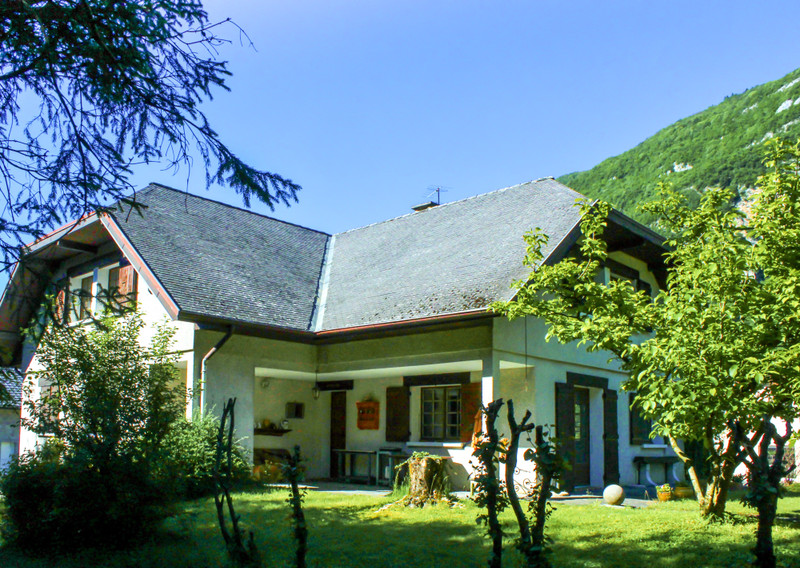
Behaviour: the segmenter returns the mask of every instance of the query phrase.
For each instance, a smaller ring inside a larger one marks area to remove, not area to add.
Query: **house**
[[[0,368],[0,382],[3,386],[5,395],[0,403],[0,470],[3,470],[18,453],[19,449],[20,429],[20,414],[22,395],[22,387],[23,377],[16,368]]]
[[[42,296],[65,288],[78,293],[69,305],[73,323],[100,309],[98,291],[113,288],[135,297],[148,322],[174,321],[182,379],[193,396],[187,412],[199,408],[220,410],[228,397],[237,397],[236,428],[256,461],[278,457],[298,443],[308,460],[308,477],[387,478],[392,465],[414,450],[450,456],[457,483],[464,484],[469,474],[474,417],[480,405],[498,397],[513,398],[519,411],[531,409],[534,421],[566,440],[574,461],[564,486],[638,483],[642,464],[642,481],[661,482],[676,458],[667,446],[642,434],[642,422],[630,413],[628,395],[619,391],[626,375],[604,354],[545,340],[545,324],[530,318],[511,322],[486,310],[492,301],[512,298],[511,282],[525,278],[523,232],[537,226],[551,237],[545,251],[547,263],[568,256],[580,238],[579,194],[549,177],[447,204],[425,207],[395,219],[331,235],[154,184],[135,195],[143,214],[128,209],[87,216],[32,244],[14,273],[0,304],[0,342],[22,371],[35,363],[35,346],[21,341],[20,332],[34,317]],[[617,211],[612,211],[605,236],[611,252],[601,278],[628,278],[643,290],[656,290],[665,278],[660,236]],[[21,447],[34,448],[37,436],[23,429]],[[521,472],[522,481],[531,474],[529,467]]]

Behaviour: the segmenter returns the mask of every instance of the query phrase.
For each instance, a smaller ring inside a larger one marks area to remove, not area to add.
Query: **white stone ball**
[[[603,492],[603,499],[606,504],[617,506],[622,504],[625,499],[625,494],[624,490],[620,485],[613,484],[606,487]]]

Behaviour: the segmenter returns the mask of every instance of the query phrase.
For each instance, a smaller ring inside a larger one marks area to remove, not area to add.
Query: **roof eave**
[[[113,216],[105,213],[100,216],[100,220],[121,252],[133,266],[165,309],[172,319],[178,320],[181,310],[178,304],[144,259],[137,250]]]

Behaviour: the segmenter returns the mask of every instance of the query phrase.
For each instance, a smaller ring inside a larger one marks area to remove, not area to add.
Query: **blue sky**
[[[697,1],[693,2],[595,1],[337,1],[205,0],[211,18],[231,17],[246,31],[256,48],[241,44],[233,27],[223,33],[234,41],[218,54],[231,64],[230,94],[221,91],[204,108],[224,141],[254,166],[279,173],[303,185],[298,204],[273,211],[254,203],[253,210],[331,233],[406,214],[412,205],[425,201],[430,187],[444,186],[443,201],[452,201],[538,178],[586,169],[633,146],[669,124],[757,84],[778,78],[800,66],[796,26],[800,18],[800,2]],[[229,190],[217,187],[206,193],[203,172],[197,167],[174,174],[149,168],[136,172],[137,185],[156,181],[241,206],[241,200]]]

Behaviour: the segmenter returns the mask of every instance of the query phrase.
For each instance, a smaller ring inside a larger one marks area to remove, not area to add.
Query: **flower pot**
[[[663,502],[671,500],[673,495],[671,491],[669,492],[657,492],[657,497],[659,501]]]

